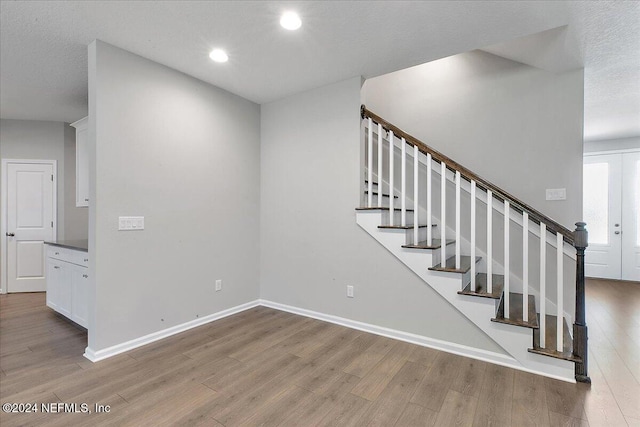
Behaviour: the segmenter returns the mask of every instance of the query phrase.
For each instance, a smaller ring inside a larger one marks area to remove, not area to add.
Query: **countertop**
[[[70,249],[83,251],[88,253],[88,240],[58,240],[56,241],[45,241],[44,243],[49,245],[61,247]]]

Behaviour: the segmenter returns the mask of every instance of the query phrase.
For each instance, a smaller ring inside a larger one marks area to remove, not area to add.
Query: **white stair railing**
[[[510,304],[511,278],[511,257],[510,230],[512,221],[522,226],[522,313],[517,315],[524,323],[532,325],[537,324],[539,332],[538,346],[543,349],[554,344],[546,342],[548,303],[549,296],[555,297],[556,313],[556,336],[555,351],[562,353],[564,349],[564,272],[565,252],[572,256],[565,243],[573,244],[573,233],[548,218],[434,150],[370,112],[362,106],[363,119],[367,115],[366,125],[368,133],[366,149],[367,181],[367,207],[373,207],[373,188],[374,172],[377,179],[377,206],[383,208],[383,131],[388,131],[389,152],[388,173],[389,225],[393,226],[395,221],[394,207],[395,189],[395,135],[400,140],[400,224],[406,228],[409,197],[407,189],[407,170],[408,145],[412,152],[413,162],[413,212],[412,235],[407,235],[417,246],[420,236],[419,228],[420,210],[420,152],[426,155],[426,198],[424,202],[426,213],[426,243],[433,246],[433,161],[440,163],[440,203],[439,234],[440,240],[439,255],[441,267],[447,267],[447,183],[452,182],[455,188],[455,205],[452,232],[455,236],[455,268],[460,270],[463,251],[462,243],[461,212],[463,183],[464,178],[464,190],[469,194],[470,208],[470,218],[469,255],[471,260],[468,286],[473,293],[477,291],[477,267],[476,262],[478,226],[477,221],[477,201],[486,201],[486,285],[481,292],[492,295],[494,291],[494,260],[493,219],[494,211],[502,211],[504,232],[502,269],[503,273],[502,315],[506,320],[512,316]],[[556,248],[556,268],[555,293],[547,294],[547,275],[546,247],[549,243]],[[534,234],[539,240],[539,260],[533,260],[529,250],[530,234]],[[530,273],[530,263],[539,263],[539,289],[532,288]],[[539,319],[531,318],[529,296],[538,293]],[[377,170],[374,170],[374,128],[377,124]],[[581,338],[580,357],[586,360],[586,336]],[[580,228],[582,252],[586,246],[586,233],[583,223]],[[494,196],[502,201],[504,206],[494,206]],[[586,326],[582,325],[577,329],[582,334],[586,334]],[[580,370],[586,378],[586,363]],[[529,227],[533,221],[539,227]],[[555,242],[550,238],[555,234]]]
[[[406,143],[405,138],[401,138],[401,224],[403,227],[407,225],[406,222],[406,196],[407,198],[406,189]]]
[[[455,204],[456,204],[455,215],[455,267],[458,271],[461,269],[461,239],[460,220],[461,213],[460,211],[461,207],[460,198],[461,200],[460,187],[460,181],[461,177],[459,171],[456,171],[455,176],[456,195]]]
[[[546,348],[546,234],[546,224],[541,222],[540,225],[540,311],[539,340],[539,344],[541,348]]]
[[[493,291],[493,236],[492,232],[493,216],[493,209],[492,205],[493,199],[493,195],[491,190],[487,190],[487,259],[487,293],[492,295]]]
[[[523,285],[523,295],[522,299],[523,309],[522,317],[524,322],[528,322],[529,320],[528,316],[529,306],[528,296],[529,294],[528,269],[529,255],[528,253],[529,221],[528,213],[523,211],[523,216],[522,220],[523,226],[523,245],[522,249],[523,259],[522,275]]]
[[[563,261],[564,255],[563,246],[563,236],[557,232],[556,237],[557,267],[556,265],[557,277],[556,283],[557,295],[557,322],[556,329],[557,327],[556,336],[557,338],[556,349],[559,353],[563,351],[564,317],[563,306],[564,290],[563,281],[564,283],[563,272]]]
[[[368,160],[367,164],[368,170],[367,176],[368,182],[368,188],[367,207],[372,207],[373,201],[373,133],[372,120],[370,117],[368,120],[368,133],[367,156]],[[381,198],[380,193],[378,190],[378,198]]]
[[[510,230],[510,202],[505,199],[504,202],[504,278],[503,315],[505,319],[509,319],[510,315],[510,238],[509,234]]]
[[[472,292],[476,292],[476,264],[475,260],[476,258],[476,182],[473,180],[471,180],[470,201],[471,201],[470,214],[470,245],[471,269],[470,288]]]
[[[394,165],[395,161],[394,156],[394,136],[393,131],[389,131],[389,195],[390,203],[389,214],[390,221],[389,225],[392,226],[394,225],[394,218],[395,214],[394,209]]]
[[[419,234],[419,151],[418,147],[414,145],[413,149],[414,149],[413,155],[414,159],[414,220],[414,234],[413,241],[416,246],[418,244]]]
[[[379,122],[378,127],[378,164],[377,171],[378,183],[377,187],[378,197],[377,196],[378,204],[377,202],[378,207],[382,207],[383,191],[382,181],[383,177],[383,138],[382,134],[383,130],[382,126]]]
[[[441,160],[441,207],[440,228],[441,250],[441,266],[444,267],[446,266],[446,181],[447,183],[446,174],[446,170],[447,170],[445,162]]]
[[[426,205],[427,215],[427,245],[430,246],[432,245],[432,158],[431,154],[427,154],[427,201]]]

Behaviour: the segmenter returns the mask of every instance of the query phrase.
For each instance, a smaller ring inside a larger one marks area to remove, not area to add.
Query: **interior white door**
[[[6,236],[7,252],[7,292],[33,292],[46,290],[45,270],[46,272],[44,240],[53,240],[55,236],[55,202],[54,163],[15,163],[11,162],[6,164],[7,194]]]
[[[620,233],[622,244],[622,280],[640,281],[640,152],[634,153],[622,153],[622,219]]]
[[[583,174],[583,217],[589,233],[589,245],[585,253],[585,274],[590,277],[617,279],[621,278],[621,197],[621,169],[622,165],[621,154],[585,156]]]

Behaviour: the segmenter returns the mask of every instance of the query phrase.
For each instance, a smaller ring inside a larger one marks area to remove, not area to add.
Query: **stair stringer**
[[[503,349],[507,354],[492,353],[492,357],[483,359],[490,362],[574,383],[574,362],[544,356],[527,351],[534,346],[532,329],[490,321],[495,316],[498,300],[461,295],[457,293],[468,281],[468,273],[465,275],[428,270],[428,267],[435,265],[439,260],[438,251],[401,248],[407,241],[407,230],[379,229],[383,215],[378,211],[356,211],[356,223],[367,232],[383,246],[437,292]],[[478,358],[476,354],[468,354],[469,357]]]

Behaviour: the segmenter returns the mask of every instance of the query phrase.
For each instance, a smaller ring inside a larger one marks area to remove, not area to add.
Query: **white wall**
[[[89,247],[92,277],[92,311],[89,322],[89,349],[97,351],[257,299],[259,295],[260,110],[258,105],[169,68],[97,40],[89,46],[89,96],[90,214]],[[118,232],[118,216],[145,216],[145,231]],[[214,279],[223,279],[223,291],[214,292]]]
[[[472,51],[367,80],[363,87],[363,102],[372,111],[527,203],[570,229],[575,229],[574,223],[581,219],[582,197],[583,70],[555,74],[480,51]],[[567,188],[567,201],[545,201],[546,188]]]
[[[359,112],[361,81],[359,77],[261,105],[261,220],[260,224],[261,262],[261,295],[262,299],[487,350],[501,352],[498,346],[425,283],[404,266],[355,223],[355,210],[360,200],[361,165]],[[346,285],[355,285],[355,299],[346,298]]]
[[[0,124],[0,158],[11,159],[34,159],[57,160],[57,203],[57,223],[58,239],[87,239],[87,222],[88,214],[87,209],[75,208],[75,136],[74,129],[67,124],[60,122],[1,119]]]

